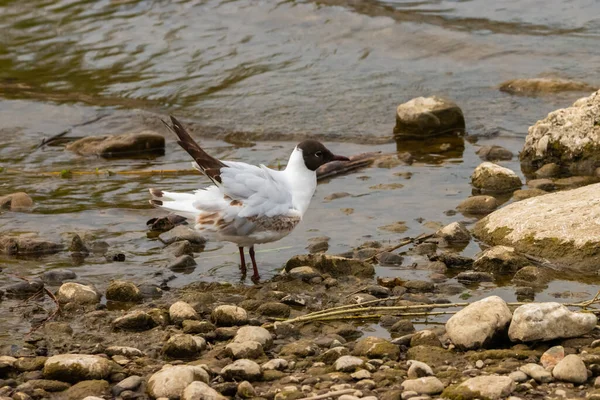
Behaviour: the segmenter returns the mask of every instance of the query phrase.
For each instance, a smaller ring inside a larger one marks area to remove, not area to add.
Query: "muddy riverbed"
[[[453,221],[465,221],[468,227],[477,219],[449,212],[473,192],[468,178],[481,159],[474,153],[481,145],[498,144],[518,154],[529,126],[552,110],[569,105],[587,92],[518,96],[497,90],[504,80],[526,77],[557,76],[599,84],[598,5],[582,2],[539,7],[538,1],[514,2],[499,10],[490,1],[405,3],[401,2],[314,2],[189,1],[167,4],[140,2],[31,2],[26,5],[10,2],[0,3],[0,27],[7,35],[0,45],[0,195],[25,190],[36,203],[31,212],[1,212],[1,233],[34,234],[53,241],[68,241],[74,233],[109,243],[110,250],[125,254],[125,262],[108,261],[102,255],[75,260],[67,253],[35,258],[0,257],[0,287],[19,281],[14,275],[31,277],[51,269],[68,268],[76,272],[78,281],[95,285],[102,292],[113,278],[127,279],[137,283],[153,282],[170,260],[159,241],[147,236],[146,220],[163,214],[148,205],[147,187],[186,191],[209,183],[197,174],[111,174],[156,170],[190,170],[189,160],[158,120],[171,112],[190,124],[206,149],[219,158],[282,166],[299,137],[318,135],[337,153],[350,155],[370,151],[413,153],[414,163],[389,168],[372,166],[321,183],[304,221],[289,238],[256,249],[264,280],[274,277],[291,256],[304,253],[312,237],[329,236],[329,254],[344,253],[371,239],[390,246],[404,237],[429,233]],[[451,146],[419,144],[398,148],[392,139],[395,106],[412,98],[435,93],[456,100],[466,116],[468,138]],[[164,156],[111,159],[79,156],[64,150],[64,145],[37,147],[44,139],[70,128],[67,138],[148,130],[166,134],[167,144]],[[168,287],[176,289],[198,281],[239,283],[237,248],[230,244],[208,243],[203,252],[195,254],[197,266],[186,273],[175,273]],[[31,320],[20,312],[24,299],[5,299],[0,302],[0,342],[5,345],[18,344],[31,327]],[[576,300],[595,294],[595,279],[560,275],[547,289],[535,295],[536,300],[554,299],[559,293]],[[407,256],[401,267],[376,266],[376,276],[426,280],[432,271],[418,269],[419,257]],[[468,287],[447,299],[456,300],[461,295],[475,300],[496,293],[509,302],[516,299],[514,287],[509,282]],[[405,232],[391,232],[382,227],[400,221],[406,226]],[[474,240],[461,253],[471,257],[481,249]],[[501,164],[521,174],[517,156]],[[344,192],[351,195],[327,201],[329,195]],[[365,326],[383,336],[388,333],[377,326]]]

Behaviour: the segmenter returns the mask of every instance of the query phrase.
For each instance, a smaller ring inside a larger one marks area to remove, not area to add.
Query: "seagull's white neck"
[[[308,208],[317,185],[316,172],[308,169],[305,164],[302,151],[296,147],[290,157],[285,171],[292,193],[292,204],[303,216]]]

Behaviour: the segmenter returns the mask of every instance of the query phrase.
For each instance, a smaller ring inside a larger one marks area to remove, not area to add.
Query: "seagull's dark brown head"
[[[323,145],[323,144],[316,140],[309,139],[304,141],[303,141],[297,145],[298,149],[302,150],[304,162],[307,168],[312,171],[315,171],[322,165],[332,161],[350,161],[347,157],[335,155]]]

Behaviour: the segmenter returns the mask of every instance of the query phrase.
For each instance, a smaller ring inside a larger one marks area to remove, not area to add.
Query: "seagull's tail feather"
[[[153,188],[149,190],[153,198],[149,201],[153,206],[162,208],[166,210],[171,211],[188,218],[195,218],[201,211],[194,206],[194,202],[196,198],[194,194],[184,193],[166,192]]]

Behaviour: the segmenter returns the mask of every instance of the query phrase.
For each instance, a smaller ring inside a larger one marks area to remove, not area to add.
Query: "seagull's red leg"
[[[254,246],[250,246],[249,251],[249,252],[253,266],[254,274],[252,277],[253,280],[259,280],[260,278],[257,267],[255,256]]]
[[[246,267],[245,260],[244,251],[243,247],[239,247],[240,261],[240,269],[243,275],[246,275]]]

